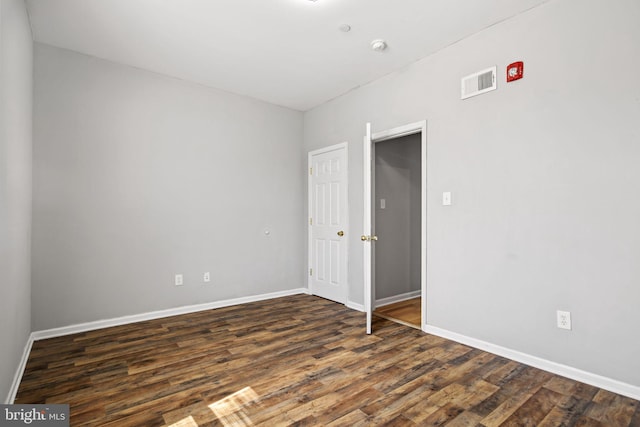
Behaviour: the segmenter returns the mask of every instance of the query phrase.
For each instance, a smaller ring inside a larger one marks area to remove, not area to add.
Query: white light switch
[[[442,200],[442,204],[445,206],[451,205],[451,192],[443,192]]]
[[[380,199],[380,209],[385,209],[386,207],[386,200],[384,199]]]

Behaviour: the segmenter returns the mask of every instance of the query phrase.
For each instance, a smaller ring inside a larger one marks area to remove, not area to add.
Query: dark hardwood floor
[[[640,426],[640,402],[571,380],[376,317],[373,336],[364,334],[364,314],[314,296],[301,295],[149,321],[35,342],[15,403],[70,403],[72,426],[222,426],[279,425],[352,426],[386,425],[391,426],[435,425],[460,426]]]

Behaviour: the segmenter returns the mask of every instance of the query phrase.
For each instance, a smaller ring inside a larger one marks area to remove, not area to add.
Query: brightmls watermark
[[[69,427],[69,405],[65,404],[50,404],[50,405],[36,404],[32,405],[28,404],[15,404],[11,405],[3,404],[0,407],[0,427],[27,426],[52,427]]]

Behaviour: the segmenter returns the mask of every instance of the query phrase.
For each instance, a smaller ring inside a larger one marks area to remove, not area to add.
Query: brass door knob
[[[338,231],[337,234],[337,235],[341,237],[344,236],[344,231],[340,230],[342,231]]]
[[[361,239],[363,242],[368,240],[367,236],[366,235],[362,235],[361,238]]]

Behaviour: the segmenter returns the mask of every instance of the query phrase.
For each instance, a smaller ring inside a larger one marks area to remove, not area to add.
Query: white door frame
[[[345,218],[343,230],[345,235],[343,256],[346,257],[345,264],[348,269],[348,243],[350,235],[349,228],[348,186],[348,141],[336,144],[308,152],[308,170],[311,171],[313,156],[337,150],[344,150],[345,160],[345,166],[347,170],[345,174],[345,190],[347,202],[345,206]],[[307,219],[308,235],[308,254],[307,277],[307,285],[309,293],[313,294],[312,277],[310,273],[313,263],[313,252],[312,229],[311,220]],[[312,199],[313,195],[311,173],[309,172],[308,177],[308,213],[307,217],[311,218],[313,207],[313,203]],[[345,281],[343,287],[342,303],[346,305],[348,300],[348,270],[345,273]]]
[[[427,120],[412,123],[371,134],[371,123],[367,123],[366,128],[363,163],[364,179],[364,230],[363,237],[372,235],[372,204],[373,196],[372,180],[373,156],[375,143],[418,133],[421,133],[421,298],[421,329],[426,332],[426,321],[427,261],[427,165]],[[371,334],[372,313],[374,308],[374,281],[372,275],[372,244],[370,240],[364,240],[364,281],[365,309],[367,316],[367,333]]]

